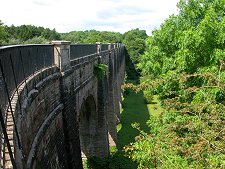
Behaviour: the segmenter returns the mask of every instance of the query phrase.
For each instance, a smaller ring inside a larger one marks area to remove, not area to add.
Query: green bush
[[[144,99],[146,100],[144,100],[146,104],[148,104],[152,103],[153,99],[153,95],[151,91],[144,91],[143,93],[144,95]]]
[[[108,66],[104,64],[98,64],[94,66],[94,74],[97,78],[98,80],[102,80],[104,77],[106,73],[106,70]]]

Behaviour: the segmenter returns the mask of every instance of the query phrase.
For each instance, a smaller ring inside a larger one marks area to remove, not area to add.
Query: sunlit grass
[[[162,113],[164,109],[162,107],[160,102],[158,98],[158,96],[154,96],[153,99],[152,103],[148,104],[147,105],[148,110],[150,114],[150,115],[154,116],[158,116]]]
[[[120,122],[117,126],[117,132],[119,132],[122,128],[122,124]]]
[[[83,168],[84,169],[89,169],[88,163],[87,160],[82,160]]]

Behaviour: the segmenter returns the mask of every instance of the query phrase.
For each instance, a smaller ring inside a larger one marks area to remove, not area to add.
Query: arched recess
[[[95,156],[97,151],[95,148],[97,143],[98,137],[98,133],[97,128],[98,124],[98,117],[97,115],[96,104],[94,99],[95,98],[91,95],[84,99],[82,104],[81,106],[79,120],[79,132],[80,140],[81,152],[82,158],[86,158],[88,157]]]

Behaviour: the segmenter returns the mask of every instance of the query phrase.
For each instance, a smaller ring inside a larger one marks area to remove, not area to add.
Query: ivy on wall
[[[102,80],[104,77],[106,73],[106,71],[108,66],[104,64],[98,64],[94,66],[94,74],[97,78],[98,80]]]

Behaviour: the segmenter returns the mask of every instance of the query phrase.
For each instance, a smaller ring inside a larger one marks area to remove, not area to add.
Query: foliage
[[[170,70],[176,70],[180,72],[184,71],[188,73],[194,73],[201,67],[213,65],[217,65],[224,53],[225,41],[224,37],[225,23],[224,15],[221,8],[224,8],[224,1],[217,1],[213,2],[204,0],[190,1],[181,1],[179,4],[180,10],[180,14],[176,16],[170,16],[161,26],[159,30],[153,31],[153,35],[147,39],[147,46],[145,54],[140,59],[138,66],[142,71],[143,76],[144,75],[152,74],[156,76],[167,72]]]
[[[139,139],[124,148],[128,156],[132,159],[139,163],[139,168],[225,168],[225,130],[224,126],[225,122],[225,117],[224,113],[225,107],[225,41],[224,36],[225,24],[225,1],[217,0],[213,1],[203,0],[181,0],[178,6],[180,11],[178,16],[173,15],[168,18],[161,26],[159,30],[154,30],[152,36],[146,39],[147,46],[146,51],[141,57],[138,66],[141,70],[141,74],[148,77],[143,84],[136,86],[127,86],[137,91],[146,90],[152,94],[157,94],[161,100],[164,110],[158,117],[152,116],[148,123],[150,129],[149,133],[143,132],[137,124],[132,126],[140,131]]]
[[[123,44],[125,44],[127,50],[132,62],[135,64],[137,64],[139,56],[144,53],[145,49],[145,40],[147,37],[146,31],[144,30],[140,30],[137,28],[138,29],[133,29],[129,31],[124,33],[123,36],[123,41],[122,39]]]
[[[13,26],[4,26],[5,33],[4,37],[5,37],[3,42],[1,43],[4,44],[12,44],[31,43],[45,43],[48,41],[54,40],[58,40],[61,38],[60,35],[55,29],[51,30],[48,28],[38,27],[31,25],[25,25],[17,26],[11,25]]]
[[[1,21],[0,19],[0,46],[6,39],[7,33],[6,35],[5,27]]]
[[[135,126],[141,132],[140,139],[125,148],[126,151],[131,158],[139,163],[139,168],[146,167],[152,168],[154,167],[165,168],[169,166],[176,168],[186,168],[190,167],[195,168],[203,168],[207,166],[212,166],[209,168],[221,168],[225,167],[225,154],[224,150],[225,142],[224,143],[225,135],[224,123],[225,119],[224,112],[225,108],[224,97],[225,86],[224,83],[217,86],[218,82],[214,80],[219,78],[214,74],[204,73],[206,74],[180,75],[176,79],[179,83],[181,90],[175,91],[171,88],[166,92],[177,95],[171,98],[167,93],[163,92],[162,98],[165,111],[158,117],[151,116],[151,118],[148,122],[150,129],[150,134],[145,133]],[[196,86],[189,86],[189,80],[194,77],[195,78],[202,78],[207,85],[198,87]],[[163,78],[160,81],[154,82],[148,86],[158,86],[160,85],[168,89],[165,85],[167,78]]]
[[[153,95],[151,91],[144,91],[143,93],[145,100],[146,104],[148,104],[152,103],[154,95]]]
[[[130,79],[134,79],[132,80],[138,79],[139,75],[136,65],[138,62],[139,56],[144,53],[145,47],[145,40],[147,37],[146,31],[144,30],[140,30],[137,28],[124,33],[123,36],[122,41],[124,45],[125,43],[126,48],[125,50],[126,68],[126,72],[129,80]]]
[[[74,44],[81,43],[94,43],[98,42],[105,43],[117,43],[122,41],[122,34],[121,34],[117,32],[99,31],[93,30],[89,30],[84,31],[74,31],[67,33],[61,33],[62,39],[70,41]]]
[[[104,77],[106,73],[106,71],[108,66],[104,64],[98,64],[94,66],[94,74],[97,78],[98,80],[102,80]]]
[[[48,43],[48,40],[40,36],[39,37],[35,36],[37,37],[33,37],[33,38],[28,40],[23,43],[27,44],[44,44]]]
[[[104,44],[105,43],[114,43],[123,42],[125,45],[127,50],[125,51],[126,65],[126,71],[129,79],[137,79],[138,73],[135,66],[138,61],[138,57],[144,52],[145,48],[145,39],[147,38],[147,34],[144,30],[134,29],[122,34],[117,32],[99,31],[94,30],[80,31],[74,31],[67,33],[65,33],[61,34],[62,39],[70,41],[75,44],[80,43],[93,43],[100,42]]]

